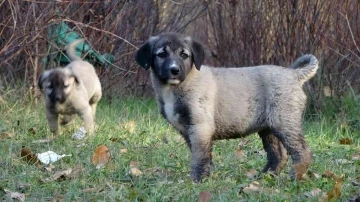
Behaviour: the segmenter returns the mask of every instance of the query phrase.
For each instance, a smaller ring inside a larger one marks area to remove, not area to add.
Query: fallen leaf
[[[240,148],[239,146],[236,151],[236,158],[238,158],[239,159],[244,157],[245,155],[245,154]]]
[[[135,133],[136,127],[136,122],[133,120],[132,120],[128,121],[128,122],[124,124],[124,128],[132,134]]]
[[[251,169],[249,170],[244,174],[250,179],[252,179],[256,177],[258,173],[255,169]]]
[[[255,181],[253,182],[248,186],[243,188],[242,191],[243,192],[248,194],[255,193],[261,193],[270,194],[275,192],[276,193],[280,193],[280,191],[276,189],[274,190],[269,188],[263,187],[261,187],[259,182]]]
[[[340,177],[335,174],[331,171],[327,170],[325,170],[323,176],[327,177],[328,178],[332,179],[337,182],[339,181],[343,181],[343,177]]]
[[[212,197],[211,193],[206,191],[201,191],[199,194],[199,202],[209,202]]]
[[[261,189],[260,184],[260,183],[256,181],[253,182],[248,186],[242,189],[244,190],[241,190],[245,193],[249,193],[260,192]]]
[[[97,169],[103,168],[109,161],[111,157],[111,155],[109,150],[103,143],[96,148],[94,152],[91,160],[94,165],[95,165]]]
[[[81,164],[76,164],[69,175],[66,177],[72,178],[70,179],[75,179],[79,177],[81,174],[83,170],[83,168]]]
[[[316,197],[323,193],[321,189],[319,188],[316,188],[312,189],[310,192],[306,192],[304,195],[309,198]]]
[[[138,168],[140,165],[140,163],[135,161],[131,161],[130,164],[130,174],[134,176],[139,176],[143,174],[142,171],[141,172]]]
[[[32,150],[30,148],[23,146],[21,150],[21,155],[22,159],[26,161],[28,163],[32,165],[35,164],[39,166],[41,166],[40,160],[39,160],[35,154],[33,154]]]
[[[83,189],[82,192],[85,193],[92,193],[97,192],[95,193],[101,192],[105,189],[102,188],[85,188],[87,189]]]
[[[130,168],[139,167],[140,165],[140,163],[136,161],[131,161],[130,164]]]
[[[70,168],[68,169],[56,172],[54,175],[48,178],[43,179],[40,181],[44,183],[48,182],[57,181],[62,181],[66,179],[68,175],[72,172],[72,169]]]
[[[52,172],[52,170],[56,167],[52,164],[51,163],[48,167],[44,167],[45,170],[51,172]]]
[[[13,133],[7,132],[1,132],[0,135],[0,140],[3,139],[10,139],[14,137],[15,135]]]
[[[352,156],[352,160],[355,161],[356,161],[360,160],[360,154],[355,154]]]
[[[328,86],[324,86],[323,91],[323,92],[326,98],[327,97],[332,97],[333,93],[334,95],[334,90],[333,90]]]
[[[113,142],[117,142],[121,139],[117,138],[111,137],[109,140]]]
[[[123,154],[123,153],[127,153],[128,150],[126,149],[120,149],[120,153]]]
[[[333,189],[328,192],[327,195],[327,199],[330,201],[332,201],[336,199],[341,197],[341,193],[342,181],[337,181]]]
[[[22,202],[26,201],[25,200],[25,194],[16,192],[11,192],[10,195],[10,199],[14,200],[18,200]]]
[[[81,164],[77,164],[73,169],[71,168],[64,170],[56,172],[54,175],[48,178],[41,180],[40,181],[44,183],[48,182],[57,181],[62,181],[66,179],[74,179],[78,178],[81,173],[83,169]]]
[[[37,131],[37,128],[33,126],[34,127],[29,128],[28,131],[30,134],[35,135]]]
[[[339,141],[340,144],[345,145],[350,145],[354,142],[349,138],[341,138]]]

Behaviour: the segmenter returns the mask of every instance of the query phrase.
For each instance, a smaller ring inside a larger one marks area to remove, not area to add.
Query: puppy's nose
[[[180,70],[178,67],[171,67],[170,71],[172,75],[176,75],[175,76],[179,74]]]

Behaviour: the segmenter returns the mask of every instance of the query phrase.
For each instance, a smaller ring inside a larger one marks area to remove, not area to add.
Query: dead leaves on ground
[[[143,174],[143,172],[139,170],[140,163],[135,161],[131,161],[130,164],[130,169],[129,173],[133,176],[136,176],[137,177]]]
[[[199,200],[197,201],[202,202],[209,202],[212,197],[211,193],[206,191],[201,191],[199,194]]]
[[[32,151],[30,148],[23,146],[21,150],[21,158],[27,162],[29,164],[34,165],[34,164],[38,166],[38,167],[41,166],[41,162],[40,161],[37,157]]]
[[[105,166],[109,161],[111,157],[110,151],[109,150],[107,146],[103,144],[100,144],[95,150],[91,159],[91,162],[95,165],[97,169],[101,169],[101,168],[105,167]]]
[[[51,176],[47,178],[39,180],[44,183],[55,181],[62,181],[68,179],[74,179],[78,178],[81,174],[83,170],[82,166],[81,164],[77,164],[74,168],[69,168],[65,170],[55,172],[52,176]]]
[[[11,201],[13,200],[17,200],[23,202],[25,201],[25,194],[17,192],[13,192],[6,189],[3,189],[1,186],[0,188],[0,199],[4,197],[4,196],[11,200]]]

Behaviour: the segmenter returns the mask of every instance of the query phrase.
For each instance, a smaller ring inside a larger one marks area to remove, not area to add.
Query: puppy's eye
[[[180,55],[183,60],[187,59],[189,56],[189,55],[183,52],[180,54]]]
[[[64,85],[64,88],[68,88],[70,86],[68,85]]]
[[[166,52],[161,52],[156,55],[161,58],[167,57],[166,56]]]

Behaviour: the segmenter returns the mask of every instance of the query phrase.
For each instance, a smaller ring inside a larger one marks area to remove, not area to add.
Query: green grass
[[[260,140],[255,134],[245,138],[250,141],[241,148],[247,155],[241,159],[236,158],[236,149],[240,139],[223,141],[217,141],[214,146],[214,165],[211,176],[205,179],[202,184],[193,184],[189,177],[189,151],[183,140],[179,139],[177,132],[162,119],[157,109],[154,100],[131,98],[120,100],[102,100],[98,107],[97,120],[97,134],[80,141],[71,140],[71,135],[81,124],[79,118],[68,126],[61,128],[62,135],[52,142],[46,143],[32,143],[33,140],[43,139],[50,136],[45,116],[42,98],[37,106],[14,92],[9,92],[3,98],[6,102],[0,104],[0,132],[13,133],[13,138],[0,138],[0,187],[13,191],[19,191],[16,186],[19,182],[31,184],[28,188],[22,191],[26,194],[26,201],[47,201],[61,195],[65,201],[198,201],[199,191],[209,191],[212,195],[212,201],[318,201],[318,197],[306,197],[305,193],[319,187],[324,192],[330,191],[334,185],[334,181],[325,177],[320,177],[325,170],[329,170],[337,174],[345,176],[341,191],[342,195],[340,201],[348,200],[360,194],[359,187],[355,187],[351,183],[355,178],[360,176],[360,161],[351,162],[352,154],[360,153],[360,133],[354,130],[341,128],[342,123],[324,118],[315,118],[305,121],[304,128],[307,141],[314,155],[314,161],[309,171],[320,175],[319,178],[312,177],[300,182],[290,180],[288,176],[291,160],[280,176],[274,177],[264,176],[257,180],[262,186],[271,190],[257,193],[244,194],[241,190],[252,182],[245,174],[250,169],[261,170],[265,164],[266,160]],[[72,154],[72,157],[67,157],[54,163],[55,168],[53,172],[45,171],[33,165],[29,165],[19,157],[22,146],[30,147],[36,153],[52,150],[59,154]],[[111,161],[104,169],[97,170],[90,160],[94,150],[100,144],[106,144],[112,156]],[[81,175],[74,179],[42,183],[41,180],[51,176],[54,172],[74,167],[80,163],[83,168]],[[129,165],[132,160],[140,163],[139,169],[145,174],[138,177],[129,174]],[[347,137],[353,140],[352,145],[339,145],[339,138]],[[136,124],[135,131],[131,132],[126,126],[132,119]],[[84,193],[83,190],[88,188],[97,188],[103,191]],[[345,164],[337,163],[336,159],[348,159],[351,163]],[[35,134],[28,132],[29,128],[35,128]],[[128,149],[127,153],[120,153],[120,149]]]

